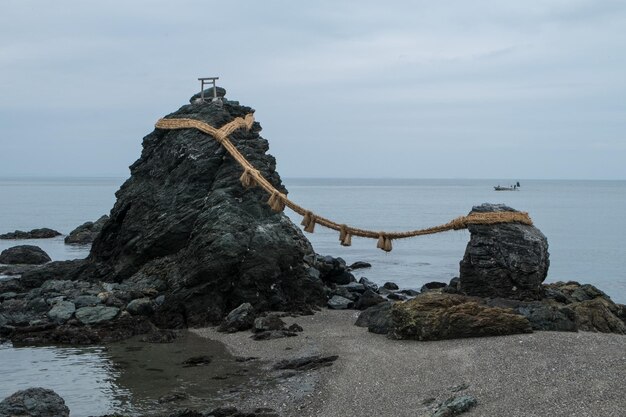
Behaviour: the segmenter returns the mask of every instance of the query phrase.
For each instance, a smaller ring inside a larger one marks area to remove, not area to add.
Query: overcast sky
[[[626,2],[601,0],[340,2],[252,1],[54,1],[2,0],[0,7],[0,176],[128,176],[128,166],[139,157],[141,142],[158,118],[179,108],[199,89],[198,76],[219,76],[229,98],[253,107],[283,177],[493,178],[498,179],[555,178],[626,179]]]

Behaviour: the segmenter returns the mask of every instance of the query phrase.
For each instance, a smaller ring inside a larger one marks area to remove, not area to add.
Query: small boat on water
[[[497,185],[499,186],[494,186],[494,190],[497,191],[519,191],[520,185],[520,184],[518,181],[515,185],[507,186],[503,186]]]

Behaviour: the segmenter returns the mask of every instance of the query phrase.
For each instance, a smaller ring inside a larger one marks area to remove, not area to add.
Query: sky
[[[65,1],[2,0],[0,7],[0,177],[33,176],[129,176],[128,168],[140,155],[142,137],[150,133],[156,120],[187,103],[190,96],[199,91],[198,77],[219,76],[228,98],[253,107],[283,177],[562,179],[626,179],[626,4],[623,0],[431,1],[210,1]]]

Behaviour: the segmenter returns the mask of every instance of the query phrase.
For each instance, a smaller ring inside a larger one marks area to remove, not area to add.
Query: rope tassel
[[[244,169],[244,171],[240,177],[240,181],[243,187],[245,188],[249,188],[255,185],[255,180],[249,169]]]
[[[385,235],[381,233],[379,236],[377,244],[377,248],[384,250],[386,252],[390,252],[392,249],[392,243],[390,238]]]
[[[285,203],[283,198],[281,194],[277,191],[274,191],[267,202],[273,211],[277,212],[281,212],[283,211],[285,207]]]
[[[351,246],[351,236],[348,230],[348,229],[347,225],[343,224],[345,225],[341,225],[340,230],[339,240],[341,245],[344,246]]]
[[[342,241],[341,240],[341,245],[346,247],[351,246],[351,236],[348,232]]]
[[[308,232],[309,233],[314,233],[315,226],[316,222],[315,216],[310,212],[306,212],[302,222],[301,223],[304,227],[304,231]]]

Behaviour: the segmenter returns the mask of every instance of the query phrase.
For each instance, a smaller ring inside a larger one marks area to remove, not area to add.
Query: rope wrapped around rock
[[[527,213],[514,211],[475,213],[458,217],[448,223],[428,228],[402,232],[371,231],[337,223],[329,219],[320,216],[302,207],[290,200],[287,196],[276,189],[239,151],[227,137],[235,131],[243,128],[250,130],[254,122],[254,117],[251,112],[243,118],[239,117],[218,129],[202,121],[186,118],[178,118],[160,119],[156,124],[156,128],[165,130],[186,129],[196,129],[211,136],[217,140],[244,170],[239,180],[244,187],[260,186],[269,196],[268,203],[273,210],[279,212],[288,207],[303,217],[302,224],[306,232],[313,233],[316,224],[338,231],[340,243],[345,246],[350,246],[352,236],[377,239],[377,247],[388,252],[392,250],[392,240],[439,233],[447,231],[465,229],[471,224],[484,224],[517,223],[532,225],[532,221]]]

